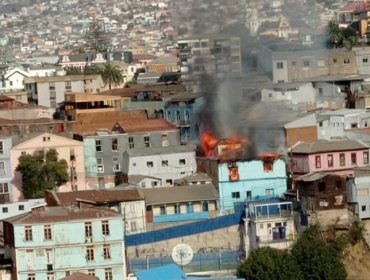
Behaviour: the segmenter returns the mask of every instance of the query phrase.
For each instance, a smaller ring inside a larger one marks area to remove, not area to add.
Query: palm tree
[[[337,24],[333,21],[331,21],[328,23],[327,30],[327,41],[329,45],[335,48],[339,46],[337,45],[340,45],[343,39],[343,34],[341,30]]]
[[[115,86],[116,86],[120,85],[123,81],[123,77],[121,71],[117,65],[114,65],[110,63],[106,63],[101,67],[99,72],[105,85],[109,84],[109,90],[111,90],[112,84]]]

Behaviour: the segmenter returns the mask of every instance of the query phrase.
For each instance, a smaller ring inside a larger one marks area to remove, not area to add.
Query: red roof
[[[358,1],[356,2],[351,2],[346,4],[346,5],[337,11],[341,12],[364,12],[368,10],[370,4],[366,2]]]
[[[164,119],[150,119],[146,120],[124,121],[120,121],[119,123],[122,127],[127,133],[136,133],[143,132],[160,131],[173,130],[177,130],[176,126],[168,122]]]

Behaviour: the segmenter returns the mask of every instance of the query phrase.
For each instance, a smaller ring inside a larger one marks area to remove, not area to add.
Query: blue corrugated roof
[[[135,272],[136,277],[140,280],[186,280],[187,278],[184,272],[175,264],[171,264],[167,265],[139,272]]]

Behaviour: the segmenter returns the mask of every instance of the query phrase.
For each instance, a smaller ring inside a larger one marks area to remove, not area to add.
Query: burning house
[[[284,160],[280,154],[268,153],[254,155],[250,141],[246,138],[242,137],[236,135],[226,139],[217,139],[211,132],[207,131],[202,134],[201,148],[203,152],[202,156],[198,156],[197,161],[198,171],[207,173],[212,179],[219,192],[220,198],[220,203],[219,207],[222,214],[232,212],[236,204],[251,200],[271,199],[280,197],[287,190],[287,178],[286,165]]]

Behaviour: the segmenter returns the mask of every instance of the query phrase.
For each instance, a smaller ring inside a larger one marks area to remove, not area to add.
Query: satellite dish
[[[183,243],[180,243],[175,246],[172,251],[172,258],[174,262],[181,266],[189,264],[192,261],[193,257],[193,252],[192,248],[188,245]]]

